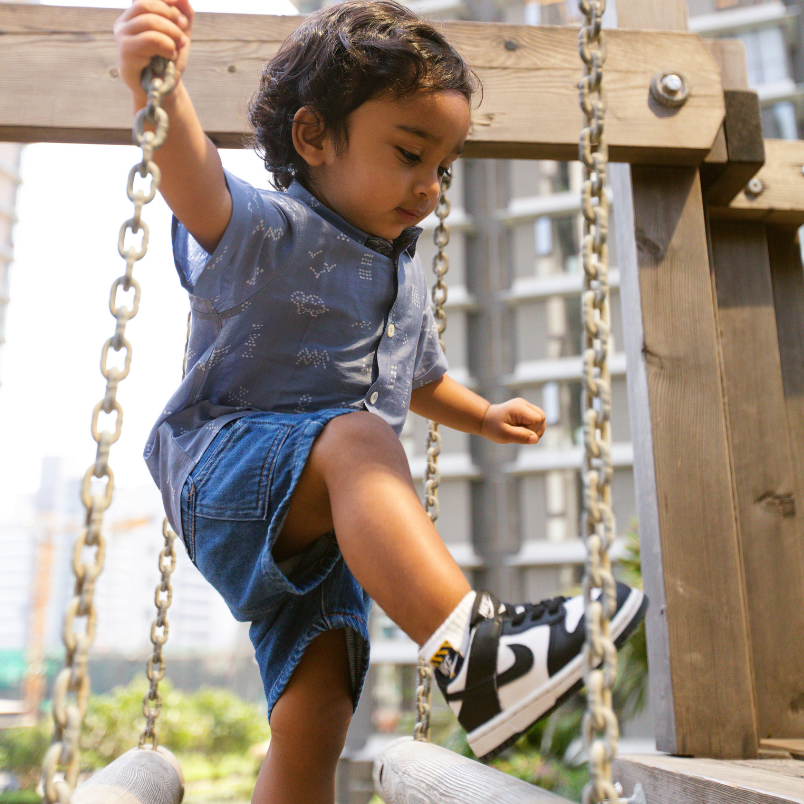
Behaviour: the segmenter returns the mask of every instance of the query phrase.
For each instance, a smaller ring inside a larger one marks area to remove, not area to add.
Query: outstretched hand
[[[188,0],[137,0],[123,12],[114,24],[114,34],[117,47],[121,77],[136,97],[142,94],[141,75],[154,56],[160,56],[176,63],[176,80],[178,81],[187,63],[193,18],[193,10]]]
[[[481,425],[480,434],[488,440],[499,443],[536,444],[546,429],[546,417],[543,410],[521,398],[515,398],[503,403],[490,405],[486,412]]]

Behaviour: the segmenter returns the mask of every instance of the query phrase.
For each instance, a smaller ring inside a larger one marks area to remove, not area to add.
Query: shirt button
[[[395,326],[392,324],[390,324],[387,329],[388,338],[389,337],[393,337],[395,333]]]
[[[374,405],[377,401],[379,395],[377,391],[376,391],[371,394],[370,399],[370,403]]]

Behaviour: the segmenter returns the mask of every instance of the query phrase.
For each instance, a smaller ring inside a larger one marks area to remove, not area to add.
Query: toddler
[[[162,493],[167,514],[197,568],[218,589],[236,618],[247,622],[265,687],[272,738],[252,799],[260,804],[325,804],[334,800],[335,769],[369,664],[367,619],[372,598],[419,645],[476,753],[485,758],[503,749],[582,682],[584,622],[582,597],[511,607],[488,594],[473,592],[421,506],[398,437],[408,411],[499,443],[536,444],[545,430],[545,413],[522,398],[493,405],[450,378],[429,305],[426,279],[415,248],[421,222],[436,207],[442,178],[464,149],[477,80],[437,29],[392,0],[348,0],[307,17],[266,66],[249,111],[254,140],[277,191],[260,191],[224,171],[215,147],[204,134],[181,78],[189,54],[193,15],[188,0],[136,0],[114,25],[122,75],[138,109],[146,103],[139,76],[155,54],[176,61],[177,85],[163,104],[170,117],[170,136],[155,157],[162,171],[160,190],[174,214],[173,237],[176,268],[193,306],[187,373],[154,427],[146,449],[146,461]],[[644,616],[643,593],[619,584],[611,635],[622,642]]]

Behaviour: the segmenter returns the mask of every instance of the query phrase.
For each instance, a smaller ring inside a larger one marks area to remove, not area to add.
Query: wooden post
[[[568,800],[441,747],[425,742],[404,738],[391,742],[375,759],[373,774],[375,791],[388,804],[490,804],[573,804]]]
[[[792,462],[795,499],[796,528],[802,552],[804,550],[804,268],[802,264],[800,245],[796,228],[768,226],[769,258],[775,310],[787,427]],[[804,699],[799,698],[797,706],[804,711]]]
[[[804,511],[796,511],[790,429],[801,431],[803,422],[789,421],[786,409],[766,229],[765,223],[712,220],[710,229],[719,334],[723,358],[723,376],[742,559],[749,616],[759,735],[764,738],[804,738],[804,544],[801,539]],[[777,298],[783,323],[793,324],[797,299],[793,288],[789,298]],[[788,358],[788,372],[802,377]],[[784,262],[778,258],[780,277]]]
[[[651,673],[651,694],[658,749],[671,753],[718,757],[755,756],[758,743],[748,624],[721,375],[721,359],[712,293],[701,183],[698,168],[616,166],[612,168],[618,259],[621,271],[621,295],[626,329],[629,397],[634,445],[639,525],[645,587],[652,603],[648,615],[648,644]],[[686,7],[680,0],[618,0],[618,24],[622,27],[686,27]],[[683,69],[670,63],[666,69]]]

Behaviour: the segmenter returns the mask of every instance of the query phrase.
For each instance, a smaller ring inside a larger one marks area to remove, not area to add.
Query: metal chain
[[[437,277],[431,292],[434,309],[434,313],[440,344],[444,350],[443,336],[447,322],[444,306],[447,299],[447,288],[444,278],[449,268],[449,260],[445,250],[450,238],[450,233],[446,221],[450,211],[450,203],[446,195],[451,183],[451,176],[447,173],[442,177],[440,197],[435,210],[439,222],[434,231],[433,237],[436,248],[436,253],[433,259],[433,270]],[[440,509],[438,497],[438,490],[441,478],[438,462],[442,441],[437,421],[429,421],[428,435],[425,447],[427,463],[424,481],[425,499],[425,509],[428,516],[434,524],[438,518]],[[433,669],[429,662],[420,657],[418,665],[418,683],[416,693],[416,721],[414,729],[414,740],[428,741],[430,736],[430,721]]]
[[[602,80],[606,49],[605,35],[601,27],[606,0],[579,0],[579,6],[586,19],[579,36],[579,51],[585,66],[584,76],[579,85],[581,107],[587,120],[579,141],[579,157],[583,167],[582,206],[584,225],[582,256],[584,279],[582,309],[585,332],[583,364],[585,461],[584,466],[584,525],[587,556],[584,580],[586,635],[584,675],[588,693],[587,708],[583,721],[584,744],[589,758],[590,781],[583,792],[583,804],[595,804],[606,801],[616,804],[621,800],[612,782],[610,764],[616,753],[619,731],[617,720],[612,708],[612,690],[617,670],[617,653],[609,632],[609,620],[616,607],[616,589],[608,552],[613,542],[615,530],[610,487],[612,475],[610,422],[611,406],[610,374],[607,361],[609,345],[610,319],[608,276],[608,205],[606,186],[608,154],[604,125],[606,98]],[[592,591],[600,589],[599,597],[593,600]]]
[[[123,417],[122,407],[116,398],[119,383],[129,374],[132,354],[131,344],[125,338],[126,323],[137,314],[140,300],[140,285],[132,276],[134,264],[146,255],[148,240],[148,227],[141,219],[141,208],[154,198],[159,182],[159,170],[152,160],[153,151],[164,142],[167,129],[167,115],[160,107],[161,100],[173,87],[173,65],[160,60],[162,64],[146,71],[143,84],[148,94],[148,105],[135,118],[134,139],[142,147],[143,160],[131,170],[128,181],[128,196],[135,206],[134,215],[121,226],[118,243],[119,254],[126,260],[126,273],[112,283],[109,307],[116,320],[115,334],[102,347],[101,372],[107,381],[105,396],[94,408],[91,426],[93,438],[98,444],[95,461],[88,469],[83,479],[81,497],[86,510],[86,524],[77,537],[73,552],[75,591],[66,608],[63,629],[63,639],[66,651],[64,667],[56,678],[53,695],[54,738],[43,762],[44,803],[69,804],[80,771],[79,737],[89,698],[88,652],[96,632],[97,612],[93,598],[95,583],[103,568],[107,541],[101,531],[103,515],[111,503],[114,489],[114,475],[108,463],[110,448],[120,437]],[[115,429],[99,431],[100,413],[116,414]],[[150,190],[133,192],[136,173],[144,179],[151,175]],[[108,364],[109,350],[124,352],[122,369]],[[141,229],[142,235],[140,246],[125,246],[126,233],[138,234]],[[124,294],[134,293],[128,301],[130,308],[117,299],[120,288]],[[144,132],[144,122],[156,125],[156,132]],[[106,482],[101,489],[93,488],[93,479]],[[85,619],[83,631],[77,631],[77,619]],[[85,553],[94,549],[94,554],[85,558]],[[58,772],[63,770],[63,779],[57,779]]]
[[[159,565],[161,572],[161,580],[155,590],[155,603],[158,613],[152,624],[151,633],[151,640],[154,650],[147,664],[146,673],[151,686],[144,696],[142,710],[147,722],[140,735],[138,747],[143,748],[150,739],[154,751],[158,746],[158,738],[155,727],[155,723],[161,711],[162,701],[158,686],[165,674],[166,669],[162,649],[168,638],[169,628],[167,610],[171,604],[173,592],[170,579],[176,564],[177,556],[173,546],[177,535],[170,527],[166,517],[163,521],[162,532],[165,545],[160,554]]]
[[[155,589],[155,605],[158,612],[151,629],[151,640],[154,650],[147,663],[146,674],[150,682],[149,690],[144,694],[142,710],[147,722],[139,737],[139,747],[143,748],[149,739],[155,751],[158,746],[158,737],[155,727],[155,723],[161,711],[162,701],[158,686],[165,674],[165,661],[161,650],[168,638],[169,630],[167,611],[172,601],[171,575],[176,565],[177,557],[173,546],[177,535],[170,526],[166,516],[161,527],[165,545],[159,556],[159,568],[161,572],[161,578]],[[186,340],[182,364],[182,380],[186,375],[192,319],[192,313],[188,314]]]
[[[450,203],[446,196],[452,180],[448,173],[442,179],[440,196],[435,211],[440,223],[435,228],[433,237],[436,248],[436,253],[433,259],[433,268],[436,278],[431,294],[434,307],[433,312],[436,323],[440,346],[444,349],[443,336],[447,323],[446,313],[444,307],[448,293],[444,278],[449,268],[449,260],[445,250],[450,238],[449,229],[445,222],[450,210]],[[441,437],[438,423],[430,420],[426,446],[427,464],[425,478],[425,509],[430,519],[435,523],[439,515],[438,488],[440,484],[440,473],[437,460],[441,450]]]

